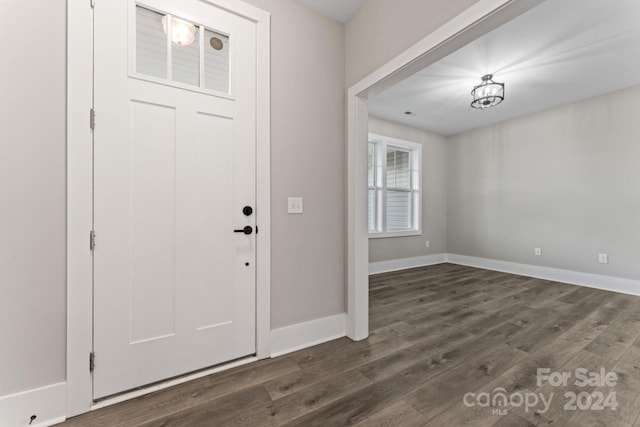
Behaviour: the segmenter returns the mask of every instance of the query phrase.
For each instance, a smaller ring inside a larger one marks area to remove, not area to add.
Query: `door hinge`
[[[92,229],[90,232],[90,249],[92,252],[95,248],[96,244],[96,236],[94,231]]]
[[[90,372],[93,372],[95,368],[95,354],[94,352],[90,352],[89,359],[89,364]]]
[[[91,129],[95,129],[95,109],[91,108],[90,111],[90,127]]]

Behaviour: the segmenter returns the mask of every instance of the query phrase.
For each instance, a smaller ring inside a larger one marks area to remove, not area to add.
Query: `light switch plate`
[[[303,214],[303,198],[301,197],[289,197],[288,200],[288,213],[291,214]]]

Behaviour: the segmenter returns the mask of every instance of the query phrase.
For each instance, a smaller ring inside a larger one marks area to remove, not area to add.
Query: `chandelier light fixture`
[[[504,83],[498,83],[492,80],[494,75],[488,74],[482,77],[482,81],[480,85],[474,87],[471,93],[473,100],[471,103],[471,107],[478,109],[483,109],[498,105],[504,100]]]
[[[190,45],[194,42],[196,33],[196,26],[188,22],[175,18],[171,17],[171,15],[166,15],[161,19],[165,35],[169,30],[170,25],[171,36],[172,42],[180,46],[186,46]],[[168,19],[170,17],[170,24],[169,26]]]

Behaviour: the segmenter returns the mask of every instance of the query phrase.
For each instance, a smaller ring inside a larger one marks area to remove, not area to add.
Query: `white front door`
[[[145,0],[138,2],[123,0],[106,0],[95,3],[95,33],[94,228],[95,232],[94,265],[94,400],[255,353],[255,213],[243,212],[245,206],[255,208],[256,74],[256,24],[209,3],[196,0]],[[247,233],[234,232],[248,226]]]

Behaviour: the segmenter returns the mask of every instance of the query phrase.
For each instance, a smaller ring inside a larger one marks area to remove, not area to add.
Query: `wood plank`
[[[297,363],[301,369],[309,372],[326,376],[334,375],[357,367],[371,361],[378,359],[396,351],[410,346],[410,343],[397,337],[393,337],[377,342],[371,343],[367,341],[362,341],[360,345],[329,354],[319,357],[311,355],[300,357],[295,354],[291,356]]]
[[[587,342],[579,342],[567,340],[561,336],[539,348],[529,356],[502,374],[502,376],[514,382],[518,388],[532,390],[537,388],[536,382],[538,369],[545,368],[549,369],[554,372],[559,370],[587,345]]]
[[[288,374],[279,376],[267,382],[263,383],[263,385],[269,394],[272,400],[275,400],[293,393],[317,383],[322,377],[323,375],[300,370]]]
[[[632,310],[616,320],[595,339],[584,349],[606,358],[615,359],[620,359],[629,349],[640,336],[640,313]]]
[[[277,426],[277,422],[270,414],[271,400],[262,386],[256,386],[219,398],[213,402],[209,402],[175,413],[165,417],[142,424],[141,427],[204,427],[208,426],[225,427],[229,426],[244,427],[262,427]]]
[[[480,354],[472,360],[449,371],[447,374],[438,377],[406,396],[405,400],[422,414],[427,420],[431,420],[452,406],[461,401],[464,395],[477,389],[484,384],[492,381],[499,375],[525,358],[528,353],[502,344]]]
[[[569,427],[586,427],[591,426],[614,427],[631,427],[631,425],[620,420],[608,413],[604,413],[593,411],[577,411],[569,420],[566,426]]]
[[[607,408],[603,413],[616,418],[630,425],[640,416],[640,394],[634,392],[620,391],[614,387],[610,390],[616,393],[617,406],[615,410],[611,408]],[[604,392],[604,391],[601,387],[597,390]]]
[[[312,385],[294,393],[274,401],[271,410],[271,415],[274,416],[279,425],[284,424],[292,419],[297,418],[314,411],[351,393],[357,390],[365,387],[371,385],[371,381],[356,370],[352,370],[333,377],[326,378]]]
[[[623,354],[619,360],[628,364],[635,365],[640,365],[640,337],[634,341],[634,342]]]
[[[426,421],[422,415],[404,401],[401,400],[388,407],[359,423],[355,426],[362,427],[421,427],[425,425]]]
[[[640,365],[632,365],[619,361],[613,366],[612,371],[616,373],[618,377],[617,386],[612,389],[615,391],[624,391],[632,393],[640,393]]]
[[[467,333],[450,329],[442,333],[433,333],[429,339],[415,344],[405,349],[395,352],[377,360],[368,363],[358,368],[361,373],[368,378],[375,381],[396,373],[413,365],[418,361],[430,360],[434,367],[444,366],[464,353],[458,351],[454,353],[449,351],[459,348],[461,344],[475,337]]]
[[[547,413],[531,412],[526,412],[522,410],[518,410],[514,411],[523,418],[536,425],[566,425],[574,414],[574,411],[565,410],[564,406],[567,401],[564,395],[567,392],[579,393],[593,391],[594,387],[580,387],[575,384],[575,379],[573,378],[568,381],[566,388],[563,386],[555,387],[546,382],[535,390],[536,393],[542,393],[547,399],[551,399],[551,405]],[[584,368],[591,372],[599,371],[602,367],[609,371],[613,368],[614,363],[592,353],[582,350],[576,354],[573,358],[559,369],[559,372],[565,372],[573,374],[577,368]]]
[[[285,424],[289,426],[322,426],[335,426],[352,425],[365,420],[380,411],[393,404],[409,391],[414,389],[425,382],[434,369],[434,365],[430,359],[417,363],[408,368],[401,371],[396,375],[389,376],[347,396],[314,412]]]
[[[118,404],[71,419],[67,423],[71,426],[87,426],[138,425],[144,422],[168,416],[174,413],[189,409],[218,398],[232,394],[240,390],[252,387],[270,379],[296,371],[300,369],[296,363],[289,358],[281,358],[261,361],[199,379]],[[146,408],[142,412],[139,408]]]
[[[450,407],[431,420],[427,425],[431,427],[448,426],[481,427],[487,427],[492,426],[501,420],[502,416],[493,412],[495,410],[510,409],[498,406],[484,407],[477,405],[470,406],[464,402],[463,398],[456,402]],[[496,379],[484,384],[479,388],[475,390],[468,390],[477,396],[480,393],[490,393],[499,388],[504,389],[506,395],[522,390],[515,383],[503,377],[498,376]],[[472,398],[469,402],[473,402]]]
[[[514,413],[510,413],[498,421],[493,427],[535,427],[536,425],[524,419],[518,415]]]
[[[415,328],[414,326],[410,325],[403,321],[392,323],[386,326],[384,326],[372,331],[369,336],[369,341],[373,343],[378,342],[393,336],[399,337],[403,339],[408,341],[406,337],[410,334],[414,332]]]

